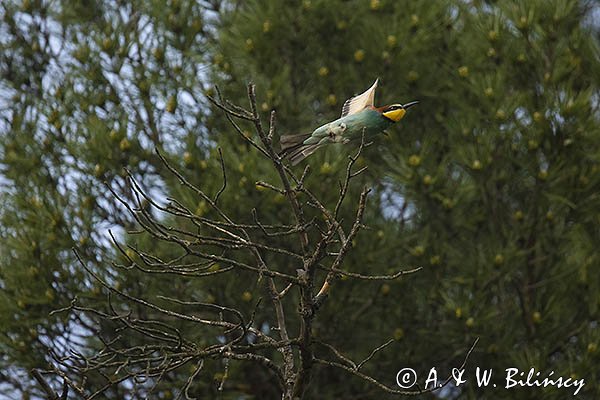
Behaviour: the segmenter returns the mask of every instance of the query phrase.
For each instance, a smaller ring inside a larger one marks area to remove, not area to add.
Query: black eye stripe
[[[395,105],[388,107],[389,108],[385,111],[391,111],[399,109],[400,109],[404,108],[402,106]]]

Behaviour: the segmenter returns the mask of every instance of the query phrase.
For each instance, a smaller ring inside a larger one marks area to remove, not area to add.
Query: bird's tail
[[[312,134],[310,133],[306,134],[290,135],[282,135],[280,138],[280,144],[282,149],[280,155],[290,160],[291,164],[295,165],[316,151],[321,145],[319,144],[306,144],[302,143]]]

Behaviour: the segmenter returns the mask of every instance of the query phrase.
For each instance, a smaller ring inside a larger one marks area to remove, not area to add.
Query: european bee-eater
[[[408,108],[418,103],[418,101],[413,101],[406,104],[395,104],[379,107],[374,106],[375,91],[378,84],[378,78],[371,87],[363,93],[347,100],[343,105],[341,117],[316,129],[312,133],[296,135],[283,135],[280,139],[282,150],[281,155],[289,159],[295,165],[324,145],[335,143],[348,143],[352,141],[360,141],[364,135],[366,142],[403,118]]]

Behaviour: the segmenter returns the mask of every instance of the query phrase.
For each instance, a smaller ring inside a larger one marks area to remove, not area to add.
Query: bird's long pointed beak
[[[419,103],[419,101],[414,101],[407,103],[402,106],[404,107],[402,108],[407,109]]]

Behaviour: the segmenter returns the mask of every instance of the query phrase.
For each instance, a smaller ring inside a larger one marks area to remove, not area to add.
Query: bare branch
[[[421,270],[423,267],[419,267],[408,270],[401,270],[394,274],[390,275],[367,275],[356,273],[349,272],[336,268],[328,267],[330,268],[322,268],[323,270],[335,273],[340,275],[358,279],[366,280],[383,281],[394,280],[402,276],[415,273]]]
[[[448,378],[443,381],[441,385],[422,390],[412,391],[401,390],[388,386],[371,376],[359,371],[359,366],[356,368],[337,362],[318,358],[314,358],[316,363],[341,369],[370,383],[387,393],[392,394],[410,396],[415,396],[430,392],[433,392],[441,389],[450,383],[453,378],[452,373]],[[469,357],[478,343],[479,339],[478,337],[468,351],[461,365],[458,369],[463,370]],[[386,346],[393,341],[393,340],[383,345]],[[362,366],[364,362],[358,365]],[[378,351],[378,347],[374,352]]]
[[[269,127],[269,132],[267,136],[267,140],[270,145],[272,143],[272,139],[275,132],[276,118],[276,114],[275,110],[271,111]]]
[[[367,358],[366,358],[357,365],[356,366],[356,371],[360,370],[360,368],[374,357],[376,353],[382,350],[390,344],[394,342],[395,341],[394,339],[390,339],[385,343],[374,349]]]
[[[238,110],[234,110],[224,105],[211,96],[207,95],[207,99],[214,105],[225,112],[228,115],[234,116],[234,117],[245,120],[251,121],[255,120],[251,113],[238,107],[237,106]],[[220,90],[216,87],[217,92],[220,98],[221,98]]]
[[[223,180],[223,184],[222,186],[215,196],[214,201],[215,205],[218,201],[219,197],[225,190],[227,186],[227,180],[225,166],[222,151],[220,147],[218,150],[219,154],[219,158],[222,171]]]
[[[351,179],[358,175],[367,169],[366,165],[358,171],[354,173],[352,172],[352,168],[360,156],[365,145],[364,138],[365,140],[364,134],[365,130],[363,129],[360,146],[355,156],[349,156],[349,161],[347,165],[346,171],[346,175],[343,183],[340,183],[340,191],[337,203],[334,209],[333,216],[336,220],[337,219],[342,204],[346,196],[347,192]]]
[[[32,375],[35,379],[40,385],[44,392],[46,393],[48,400],[59,400],[59,396],[46,381],[41,374],[39,370],[35,369],[32,369],[31,372]],[[64,391],[62,395],[65,395]]]
[[[180,399],[182,394],[184,395],[186,400],[195,400],[196,398],[190,397],[189,392],[191,385],[201,371],[204,365],[204,359],[199,359],[199,360],[194,368],[194,370],[187,380],[181,391],[180,391],[175,399],[176,400]]]
[[[364,188],[361,194],[355,220],[350,232],[344,241],[338,255],[330,267],[332,271],[336,270],[342,263],[355,237],[362,225],[362,219],[366,203],[366,198],[371,189]],[[329,272],[324,283],[319,292],[315,297],[314,303],[316,308],[319,308],[325,300],[328,294],[331,285],[336,276],[335,272]]]

